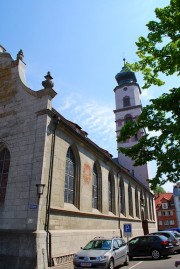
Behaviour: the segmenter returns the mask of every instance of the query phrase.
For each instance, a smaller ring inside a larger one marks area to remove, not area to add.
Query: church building
[[[0,46],[0,269],[39,269],[50,268],[71,261],[75,252],[93,238],[97,236],[124,236],[124,224],[131,224],[132,232],[129,236],[143,235],[157,230],[156,218],[154,202],[154,195],[150,190],[147,182],[148,174],[147,166],[139,167],[133,167],[132,161],[121,153],[117,153],[118,157],[114,158],[107,150],[100,147],[88,138],[88,133],[77,124],[67,119],[58,111],[53,108],[52,102],[56,95],[51,75],[48,71],[42,83],[42,89],[35,91],[26,85],[24,56],[21,49],[17,54],[17,58],[13,59],[3,46]],[[126,70],[125,65],[121,72],[116,75],[117,86],[114,90],[116,106],[114,111],[116,124],[117,137],[122,127],[127,120],[136,120],[142,109],[140,98],[141,91],[133,71]],[[132,146],[143,135],[143,131],[125,142],[122,146]]]

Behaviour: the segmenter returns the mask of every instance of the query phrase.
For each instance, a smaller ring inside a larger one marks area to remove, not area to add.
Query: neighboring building
[[[170,228],[177,228],[178,226],[177,222],[176,209],[175,207],[173,193],[168,193],[162,194],[160,193],[155,195],[155,200],[156,210],[157,220],[158,230],[164,230]]]
[[[177,220],[177,224],[176,228],[180,228],[180,182],[177,182],[175,186],[174,184],[173,190],[174,202],[176,210]]]
[[[25,73],[25,65],[22,51],[18,52],[16,60],[0,45],[0,176],[0,268],[12,269],[42,269],[54,266],[72,258],[74,253],[89,240],[93,237],[107,235],[111,236],[120,235],[123,230],[124,224],[130,223],[132,227],[132,236],[153,232],[157,229],[154,201],[154,194],[150,192],[148,185],[144,184],[146,178],[138,177],[138,173],[132,173],[132,168],[124,167],[108,152],[101,148],[88,138],[88,134],[78,125],[66,119],[52,107],[52,100],[55,96],[51,74],[48,72],[42,84],[44,88],[36,92],[26,86]],[[136,100],[135,93],[131,86],[136,87],[134,81],[126,81],[127,93],[131,95],[130,88],[134,92],[132,100]],[[140,105],[131,104],[136,107]],[[140,93],[136,89],[136,94]],[[115,92],[119,91],[118,87]]]

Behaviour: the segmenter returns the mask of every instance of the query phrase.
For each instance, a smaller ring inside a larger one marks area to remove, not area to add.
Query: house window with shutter
[[[168,203],[162,203],[162,209],[168,209]]]

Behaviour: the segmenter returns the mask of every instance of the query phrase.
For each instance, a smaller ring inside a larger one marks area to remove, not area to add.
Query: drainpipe
[[[50,159],[49,171],[48,182],[47,192],[46,207],[46,215],[45,222],[46,240],[47,258],[49,267],[52,267],[52,258],[51,239],[51,234],[49,230],[50,209],[51,201],[52,180],[53,171],[54,157],[55,143],[57,124],[58,126],[59,118],[55,116],[54,117],[52,121],[52,122],[54,126],[52,136],[51,148]]]

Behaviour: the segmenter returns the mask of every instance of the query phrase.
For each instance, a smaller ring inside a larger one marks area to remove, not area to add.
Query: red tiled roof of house
[[[155,198],[156,204],[161,202],[161,201],[163,198],[169,201],[172,199],[173,193],[163,193],[165,194],[160,193],[159,194],[155,194]]]
[[[169,201],[173,200],[173,193],[167,193],[163,194],[162,193],[158,194],[155,194],[155,204],[157,209],[161,207],[161,204],[167,201],[167,202],[171,202]]]

